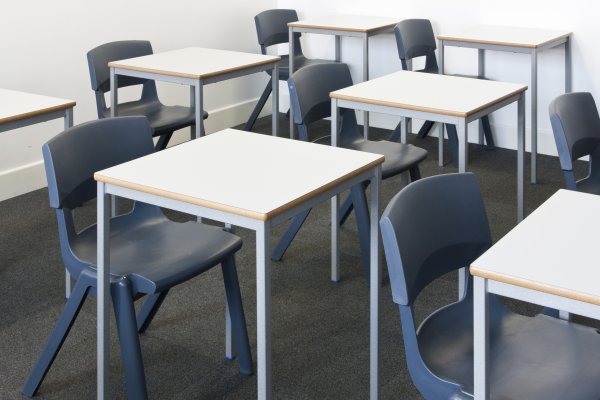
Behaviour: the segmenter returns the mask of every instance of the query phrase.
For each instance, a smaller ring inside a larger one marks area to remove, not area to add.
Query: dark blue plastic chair
[[[120,342],[128,396],[132,398],[147,398],[147,393],[138,332],[142,332],[147,328],[168,292],[171,288],[221,264],[232,323],[234,338],[240,362],[240,371],[245,374],[253,373],[252,362],[234,257],[235,252],[241,248],[242,242],[240,238],[219,228],[191,222],[179,223],[169,220],[157,206],[136,202],[129,213],[111,218],[110,229],[111,264],[110,285]],[[150,127],[145,117],[120,117],[89,122],[72,128],[51,139],[43,148],[51,207],[56,209],[62,258],[67,269],[76,280],[75,286],[43,351],[21,392],[29,397],[35,395],[67,336],[87,296],[96,293],[96,224],[77,232],[74,224],[73,209],[96,197],[96,183],[93,179],[93,172],[149,154],[154,151]],[[146,295],[148,299],[136,317],[133,301]]]
[[[430,21],[426,19],[408,19],[402,21],[395,26],[394,31],[399,56],[403,70],[409,70],[409,61],[415,58],[421,57],[425,57],[425,67],[417,72],[438,74],[439,72],[435,51],[437,47],[434,32]],[[458,158],[458,139],[455,125],[445,124],[446,128],[454,164],[456,166]],[[489,150],[495,147],[491,128],[488,116],[483,116],[481,121],[486,143]],[[434,121],[425,121],[418,133],[418,137],[422,138],[427,136],[434,124]],[[390,140],[398,141],[400,134],[400,125],[398,125],[391,137]]]
[[[137,116],[142,115],[147,117],[153,131],[153,135],[158,137],[156,149],[161,150],[167,147],[169,141],[174,131],[195,125],[195,113],[193,107],[173,106],[167,106],[161,103],[158,97],[155,81],[124,76],[119,76],[117,81],[119,88],[136,85],[143,85],[141,99],[118,104],[117,116]],[[110,91],[110,73],[109,62],[154,54],[149,41],[133,40],[106,43],[88,51],[87,56],[92,88],[95,93],[98,119],[110,117],[110,108],[106,107],[105,94]],[[203,119],[207,118],[209,114],[203,111]],[[194,139],[194,129],[191,129],[191,138]]]
[[[308,124],[331,116],[331,101],[328,93],[353,85],[348,65],[341,63],[309,65],[294,73],[288,82],[295,123],[297,127],[300,140],[309,141]],[[339,147],[385,155],[385,160],[382,166],[382,178],[385,179],[408,171],[412,181],[418,180],[420,176],[419,163],[427,157],[427,151],[416,146],[386,141],[376,141],[366,140],[359,130],[354,110],[344,109],[341,113],[341,129]],[[369,263],[369,218],[364,189],[366,183],[352,189],[351,194],[343,203],[340,212],[342,224],[354,207],[356,215],[365,270],[367,274]],[[272,259],[280,260],[310,212],[309,210],[295,217],[273,252]],[[313,141],[316,143],[330,145],[330,136],[326,136]]]
[[[298,16],[296,11],[291,9],[272,9],[261,12],[254,17],[258,41],[261,49],[261,53],[266,55],[269,47],[276,45],[289,43],[289,32],[287,24],[298,21]],[[306,58],[303,54],[300,40],[301,34],[297,32],[294,36],[294,68],[297,70],[305,66],[320,63],[330,63],[334,61],[319,59],[312,59]],[[265,87],[261,96],[243,129],[250,132],[270,95],[272,90],[270,80]],[[281,55],[281,61],[279,61],[279,81],[287,81],[289,77],[289,55]],[[267,73],[271,75],[272,71],[268,69]]]
[[[594,194],[600,194],[600,117],[594,100],[591,94],[587,93],[570,93],[559,96],[549,105],[550,118],[561,165],[565,178],[567,189]],[[584,178],[576,182],[573,170],[573,162],[584,156],[589,156],[589,174]]]
[[[471,277],[467,277],[467,291],[459,301],[442,307],[425,318],[417,329],[413,305],[423,289],[438,278],[449,272],[468,266],[491,246],[492,242],[482,196],[474,175],[467,173],[441,175],[423,179],[407,186],[390,201],[380,221],[381,231],[394,302],[399,306],[404,345],[409,372],[414,384],[426,399],[473,399],[473,306]],[[490,391],[492,399],[600,399],[600,336],[597,330],[540,314],[530,317],[514,313],[505,307],[495,295],[489,295],[490,335]]]

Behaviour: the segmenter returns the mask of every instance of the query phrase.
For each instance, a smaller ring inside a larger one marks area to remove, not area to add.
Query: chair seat
[[[406,171],[415,166],[426,158],[428,154],[426,150],[409,144],[405,144],[383,140],[381,141],[362,140],[356,140],[342,147],[355,150],[385,155],[385,159],[382,165],[382,180]],[[331,136],[324,136],[314,141],[314,143],[330,145],[331,141]]]
[[[136,116],[143,115],[147,117],[150,125],[153,130],[153,135],[158,136],[166,134],[189,126],[195,122],[195,113],[193,108],[181,106],[166,106],[158,102],[153,102],[131,101],[133,102],[121,103],[118,107],[118,116]],[[110,109],[104,109],[105,117],[110,117]],[[208,118],[208,113],[203,110],[203,119]]]
[[[336,61],[321,59],[309,59],[301,55],[296,55],[294,59],[294,70],[296,71],[301,68],[310,65],[328,63],[333,63]],[[289,77],[289,55],[282,55],[279,63],[279,79],[282,81],[287,81]],[[267,70],[267,74],[271,75],[272,70]]]
[[[513,313],[501,306],[489,307],[493,311],[490,326],[490,399],[600,399],[600,335],[598,330],[540,314],[532,318]],[[426,365],[433,373],[441,378],[461,385],[464,393],[457,393],[457,398],[472,398],[473,388],[473,308],[471,299],[456,303],[439,310],[425,321],[418,332],[419,349]]]
[[[201,273],[220,262],[226,255],[234,253],[242,247],[242,239],[225,231],[221,228],[193,222],[180,223],[169,220],[158,207],[137,203],[133,212],[110,220],[111,277],[128,276],[133,284],[134,293],[155,293],[171,287]],[[96,247],[96,226],[95,225],[80,233],[72,245],[73,252],[82,262],[94,269],[97,260]]]

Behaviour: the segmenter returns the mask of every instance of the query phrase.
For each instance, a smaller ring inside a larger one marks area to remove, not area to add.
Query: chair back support
[[[255,16],[255,22],[258,39],[261,48],[262,54],[266,54],[267,47],[278,44],[289,43],[289,32],[288,23],[298,21],[298,16],[296,11],[292,9],[274,9],[264,11]],[[300,39],[300,33],[294,34],[294,51],[296,55],[302,54]]]
[[[437,72],[438,68],[435,52],[436,48],[436,41],[432,26],[430,21],[426,19],[408,19],[402,21],[395,26],[394,31],[399,56],[404,70],[408,70],[407,61],[417,57],[426,56],[426,65],[425,69],[429,72]]]
[[[562,169],[566,171],[573,171],[573,161],[587,155],[591,156],[591,174],[600,176],[600,171],[596,171],[595,165],[600,166],[600,119],[595,102],[591,94],[586,92],[562,94],[550,103],[549,110],[551,123]]]
[[[298,127],[299,131],[306,131],[306,126],[311,123],[331,116],[331,105],[330,92],[354,85],[352,80],[348,66],[342,63],[325,63],[306,66],[295,72],[288,80],[288,85],[290,93],[291,105],[293,110],[294,122]],[[342,144],[362,137],[358,131],[354,110],[342,110],[341,139]]]
[[[95,172],[152,153],[154,149],[151,130],[146,117],[120,117],[92,121],[73,127],[54,137],[42,147],[48,186],[51,207],[58,209],[66,208],[72,209],[96,197],[97,193],[97,186],[93,176]]]
[[[481,193],[475,177],[472,173],[448,174],[424,178],[412,183],[401,191],[390,201],[380,221],[381,230],[394,302],[403,306],[411,306],[418,295],[429,283],[446,273],[467,266],[492,245],[486,212]]]

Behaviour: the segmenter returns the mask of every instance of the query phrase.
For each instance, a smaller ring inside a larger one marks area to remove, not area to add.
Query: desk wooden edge
[[[500,274],[476,267],[477,266],[470,265],[470,271],[471,275],[503,283],[521,287],[538,291],[591,304],[600,306],[600,297],[595,296],[588,294],[565,289],[560,287],[540,283],[508,275]]]
[[[569,32],[537,44],[529,44],[506,42],[490,40],[484,40],[469,38],[463,38],[458,36],[454,36],[438,35],[437,40],[460,42],[491,45],[510,47],[527,48],[532,49],[542,47],[548,43],[564,38],[572,36],[572,32]]]
[[[0,124],[8,123],[17,121],[22,120],[33,117],[46,114],[57,111],[64,110],[75,107],[76,103],[75,101],[71,101],[66,103],[58,105],[37,110],[29,112],[8,117],[0,120]]]
[[[147,68],[143,68],[120,64],[117,62],[109,62],[108,64],[109,68],[117,68],[161,75],[172,76],[191,79],[197,79],[197,80],[209,78],[233,72],[240,71],[263,65],[278,63],[282,58],[278,56],[272,56],[272,58],[266,60],[225,69],[204,74],[191,74],[179,73],[157,69]]]
[[[148,186],[138,184],[127,181],[111,178],[95,173],[93,178],[97,181],[141,192],[191,204],[258,220],[262,221],[266,221],[281,214],[286,211],[318,195],[339,184],[376,166],[383,163],[385,157],[381,154],[380,157],[366,165],[306,194],[267,213],[262,213],[230,206],[220,203],[213,202],[158,189]]]
[[[372,33],[378,31],[390,29],[396,26],[400,21],[398,22],[375,27],[366,29],[352,28],[333,27],[321,25],[315,25],[292,22],[288,23],[288,27],[297,28],[302,28],[318,30],[328,30],[344,32]]]
[[[467,112],[458,112],[433,108],[413,106],[401,103],[389,102],[344,95],[337,94],[334,92],[330,92],[330,98],[345,100],[363,103],[390,107],[422,112],[465,118],[506,99],[528,90],[526,85],[510,93]]]

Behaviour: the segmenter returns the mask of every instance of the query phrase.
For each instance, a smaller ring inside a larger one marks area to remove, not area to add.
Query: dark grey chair
[[[471,276],[467,276],[467,290],[462,299],[439,309],[426,317],[417,329],[413,305],[423,289],[438,278],[450,272],[469,265],[489,248],[492,242],[482,196],[474,175],[466,173],[441,175],[423,179],[406,187],[391,200],[380,221],[383,242],[394,302],[398,304],[407,363],[413,383],[426,399],[473,399],[473,304]],[[600,337],[598,330],[540,314],[530,317],[514,313],[504,306],[495,295],[489,295],[490,335],[490,391],[492,399],[600,399]]]
[[[437,47],[434,32],[430,21],[426,19],[407,19],[398,23],[394,29],[398,52],[401,62],[403,70],[409,70],[409,61],[418,57],[425,57],[425,67],[417,72],[438,74],[439,72],[435,51]],[[458,159],[458,139],[455,125],[446,124],[451,152],[455,166]],[[493,149],[495,145],[488,116],[483,116],[481,121],[488,150]],[[425,121],[418,133],[421,138],[427,136],[434,124],[434,121]],[[399,124],[389,140],[398,141],[400,133],[400,126]]]
[[[567,189],[580,191],[593,194],[600,194],[600,119],[594,99],[590,93],[568,93],[558,97],[549,105],[550,118],[561,165],[565,178]],[[589,174],[584,178],[576,182],[573,170],[573,162],[584,156],[589,156]]]
[[[353,85],[348,65],[341,63],[330,63],[307,66],[294,73],[288,82],[295,123],[298,129],[300,140],[309,141],[307,125],[331,116],[331,104],[329,93]],[[359,131],[354,110],[342,109],[341,117],[340,147],[385,155],[385,160],[382,166],[382,178],[385,179],[408,171],[412,181],[418,180],[420,176],[419,163],[427,157],[427,151],[416,146],[386,141],[367,141]],[[351,194],[343,203],[340,213],[342,222],[354,207],[356,216],[364,265],[368,270],[369,262],[369,218],[363,186],[358,186],[352,189]],[[280,260],[311,210],[308,210],[294,218],[290,226],[274,250],[272,259]],[[330,145],[330,136],[326,136],[313,141],[316,143]]]
[[[258,40],[262,54],[267,54],[267,48],[275,45],[289,43],[289,38],[288,23],[298,21],[298,16],[296,11],[291,9],[272,9],[261,12],[254,17]],[[330,63],[334,61],[319,59],[309,59],[304,56],[302,51],[300,39],[301,33],[294,34],[294,68],[297,70],[307,65],[322,63]],[[271,93],[272,88],[269,80],[259,100],[244,127],[244,130],[251,131],[258,117]],[[282,55],[279,64],[279,77],[280,81],[287,81],[289,77],[289,55]],[[267,73],[271,75],[272,71],[268,69]]]
[[[147,117],[153,132],[153,136],[159,137],[156,147],[157,151],[167,147],[169,141],[174,131],[195,125],[195,114],[193,108],[181,106],[166,106],[161,103],[158,97],[155,81],[144,79],[122,76],[118,76],[118,88],[136,85],[143,85],[142,94],[139,100],[118,104],[117,116],[135,116],[142,115]],[[92,89],[95,91],[98,119],[110,117],[110,108],[106,107],[105,94],[110,91],[110,71],[108,62],[154,54],[150,41],[128,40],[107,43],[90,50],[87,54]],[[203,119],[207,118],[209,114],[203,111]],[[192,128],[191,138],[194,138],[194,129]]]
[[[240,363],[240,370],[244,375],[253,373],[252,362],[234,257],[235,252],[241,248],[242,242],[240,238],[219,228],[193,222],[179,223],[168,220],[159,207],[137,202],[129,213],[112,218],[110,224],[111,269],[110,285],[120,342],[128,396],[132,398],[147,398],[147,392],[138,333],[145,330],[171,288],[221,264],[236,346]],[[49,187],[50,204],[56,211],[62,257],[67,269],[76,280],[74,288],[47,343],[22,390],[26,396],[34,396],[67,336],[87,296],[96,293],[96,224],[92,225],[78,232],[74,226],[73,209],[96,197],[96,184],[93,178],[93,172],[149,154],[154,151],[150,127],[145,117],[117,117],[89,122],[70,129],[53,138],[42,147]],[[134,301],[146,295],[148,299],[136,319]]]

